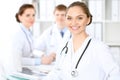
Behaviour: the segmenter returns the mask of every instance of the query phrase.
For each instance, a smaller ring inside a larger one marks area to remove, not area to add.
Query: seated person
[[[54,10],[55,24],[54,24],[44,31],[42,35],[38,38],[36,42],[35,49],[41,51],[41,54],[43,54],[41,57],[41,63],[44,64],[50,64],[55,60],[57,52],[56,52],[61,44],[64,42],[66,42],[69,38],[70,40],[70,34],[69,30],[67,30],[65,22],[65,16],[66,10],[66,6],[62,4],[60,4],[56,6]]]
[[[21,5],[18,11],[15,16],[17,23],[12,34],[11,35],[9,42],[10,42],[10,46],[8,50],[10,50],[9,53],[6,54],[11,54],[12,58],[13,59],[8,61],[11,61],[11,65],[9,66],[12,68],[7,71],[11,73],[14,72],[21,72],[23,67],[23,66],[27,66],[31,65],[29,66],[39,65],[41,61],[41,58],[40,57],[33,54],[36,51],[32,50],[34,49],[33,38],[33,36],[31,32],[31,26],[32,28],[35,21],[35,11],[36,13],[34,6],[31,4],[25,4]],[[10,62],[6,63],[9,64],[9,63]]]

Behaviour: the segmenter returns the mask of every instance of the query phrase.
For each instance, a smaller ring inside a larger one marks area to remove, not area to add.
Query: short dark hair
[[[56,6],[54,10],[54,14],[56,10],[62,11],[66,11],[67,9],[67,8],[64,4],[60,4]]]

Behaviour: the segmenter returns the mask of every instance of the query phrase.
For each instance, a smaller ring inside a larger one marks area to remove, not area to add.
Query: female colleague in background
[[[97,40],[86,33],[86,28],[92,21],[92,16],[88,8],[85,3],[77,1],[78,2],[73,2],[68,8],[66,14],[66,21],[68,28],[72,34],[72,38],[69,40],[67,44],[62,47],[64,47],[62,51],[61,52],[61,57],[56,66],[55,70],[51,71],[50,74],[43,80],[120,80],[120,70],[118,66],[114,60],[113,59],[112,55],[110,54],[108,46],[106,45],[102,42]]]
[[[65,19],[66,8],[68,7],[64,6],[66,5],[60,4],[56,6],[53,13],[54,15],[55,21],[56,22],[52,25],[42,33],[42,34],[37,40],[35,48],[36,50],[41,51],[41,54],[43,54],[41,58],[41,63],[44,64],[50,64],[55,61],[56,56],[57,52],[57,50],[61,44],[70,39],[70,33],[68,29],[66,28]]]
[[[19,9],[19,10],[16,14],[16,16],[15,16],[18,23],[18,27],[17,25],[16,28],[14,31],[12,38],[12,52],[14,56],[14,63],[16,64],[16,68],[18,65],[18,69],[22,68],[19,66],[26,65],[38,65],[36,64],[40,62],[40,58],[34,56],[33,53],[33,39],[31,31],[31,29],[30,29],[33,25],[35,21],[35,9],[33,5],[31,4],[23,4]]]

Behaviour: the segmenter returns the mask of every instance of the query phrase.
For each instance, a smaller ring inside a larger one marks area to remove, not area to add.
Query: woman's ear
[[[89,16],[86,26],[87,25],[89,25],[91,19],[90,18]]]
[[[20,22],[21,20],[21,15],[18,15],[18,18]]]

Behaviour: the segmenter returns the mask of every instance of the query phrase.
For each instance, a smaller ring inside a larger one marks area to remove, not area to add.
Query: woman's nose
[[[75,19],[71,21],[71,25],[74,26],[78,25],[77,24],[77,19],[76,21]]]

